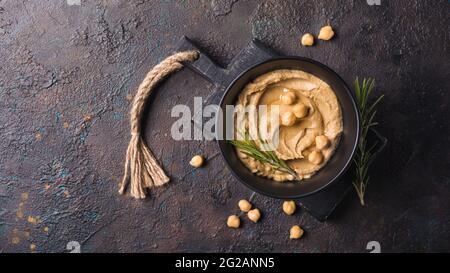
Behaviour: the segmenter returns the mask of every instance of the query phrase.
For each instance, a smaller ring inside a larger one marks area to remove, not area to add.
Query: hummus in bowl
[[[246,85],[239,95],[236,104],[236,108],[237,116],[244,118],[237,118],[234,124],[236,132],[249,131],[251,136],[259,135],[261,125],[271,128],[262,128],[270,132],[268,141],[272,142],[276,133],[277,140],[273,150],[278,158],[285,161],[298,176],[276,170],[269,164],[258,161],[237,149],[237,154],[242,163],[253,173],[279,182],[308,179],[324,167],[333,155],[339,143],[343,129],[343,119],[340,105],[334,91],[326,82],[311,74],[300,70],[290,69],[279,69],[261,75]],[[256,111],[262,106],[267,106],[267,111],[257,114],[255,118],[247,113],[240,112],[245,110],[247,106],[255,106]],[[270,116],[274,112],[270,110],[275,106],[280,120],[274,125]],[[255,141],[260,149],[264,149],[261,142]]]

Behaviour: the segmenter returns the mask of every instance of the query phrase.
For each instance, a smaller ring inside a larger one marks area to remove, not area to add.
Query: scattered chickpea
[[[255,208],[257,209],[250,210],[248,213],[248,217],[252,222],[257,223],[261,216],[259,209]]]
[[[335,33],[330,25],[329,25],[321,28],[318,38],[322,40],[327,41],[332,39]]]
[[[250,202],[244,199],[239,201],[238,205],[241,211],[245,212],[249,212],[251,210],[252,206]]]
[[[197,155],[195,156],[191,159],[189,163],[191,163],[189,164],[195,168],[198,168],[202,166],[204,161],[204,159],[201,155]]]
[[[298,239],[302,237],[304,233],[304,230],[300,227],[297,225],[293,226],[290,230],[290,239]]]
[[[330,144],[330,142],[328,138],[324,135],[320,135],[315,138],[316,148],[320,150],[321,150],[328,147]]]
[[[235,229],[239,228],[240,224],[240,220],[238,216],[234,215],[232,215],[228,217],[227,222],[227,226],[231,228],[235,228]]]
[[[314,44],[314,36],[312,34],[308,33],[307,33],[303,35],[301,39],[301,44],[304,46],[313,46]]]
[[[293,215],[296,210],[296,205],[294,201],[285,201],[283,204],[283,209],[284,213],[286,213],[288,215]]]
[[[308,114],[309,108],[305,105],[301,103],[296,105],[292,109],[295,116],[300,119],[306,117]]]
[[[16,236],[14,236],[11,241],[13,245],[14,244],[16,245],[20,243],[20,238]]]
[[[316,165],[320,165],[323,161],[323,156],[321,152],[319,151],[312,151],[308,156],[308,161]]]
[[[284,92],[280,97],[281,102],[286,105],[290,105],[294,103],[296,99],[296,97],[295,93],[291,91],[286,91],[288,92]]]
[[[282,125],[289,127],[290,126],[294,125],[296,121],[296,116],[291,112],[287,112],[283,114],[282,113],[281,120]]]

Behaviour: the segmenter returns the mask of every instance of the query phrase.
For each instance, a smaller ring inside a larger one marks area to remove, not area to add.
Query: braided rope
[[[158,163],[150,150],[147,146],[142,136],[141,127],[141,121],[145,105],[152,91],[159,82],[172,73],[180,70],[183,66],[182,62],[193,61],[197,59],[200,54],[196,51],[186,51],[172,55],[168,57],[149,71],[143,81],[140,85],[134,98],[132,107],[130,112],[131,134],[131,139],[127,148],[124,175],[119,188],[119,193],[124,194],[129,183],[131,196],[137,199],[142,199],[146,197],[146,188],[151,188],[155,186],[160,186],[166,183],[170,180]]]

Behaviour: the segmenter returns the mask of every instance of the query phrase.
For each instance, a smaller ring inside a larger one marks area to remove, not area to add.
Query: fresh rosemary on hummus
[[[230,140],[229,142],[233,145],[243,154],[257,160],[263,164],[268,164],[273,170],[286,173],[298,179],[296,172],[284,161],[278,158],[276,154],[272,151],[264,151],[260,149],[259,145],[257,145],[256,141],[250,139],[248,134],[246,132],[244,140]],[[262,145],[267,145],[267,142],[264,140],[259,140]]]

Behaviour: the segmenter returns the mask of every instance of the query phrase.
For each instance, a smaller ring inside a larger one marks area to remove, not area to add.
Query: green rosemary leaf
[[[370,128],[378,124],[375,119],[377,113],[376,108],[385,96],[383,95],[379,97],[369,106],[369,102],[373,90],[375,86],[375,80],[370,78],[368,79],[363,79],[362,84],[357,77],[354,84],[354,90],[361,118],[361,135],[354,161],[356,167],[355,178],[353,185],[360,200],[361,205],[365,206],[365,200],[364,200],[367,187],[370,179],[369,172],[369,166],[373,158],[374,154],[373,152],[377,144],[368,147],[367,139],[367,135]]]
[[[263,163],[269,164],[273,169],[291,174],[294,178],[299,179],[297,174],[285,161],[278,158],[275,152],[271,151],[262,151],[256,143],[256,142],[250,139],[247,131],[243,140],[229,140],[228,142],[234,146],[243,153],[250,157]],[[269,147],[268,140],[259,140],[264,149]]]

